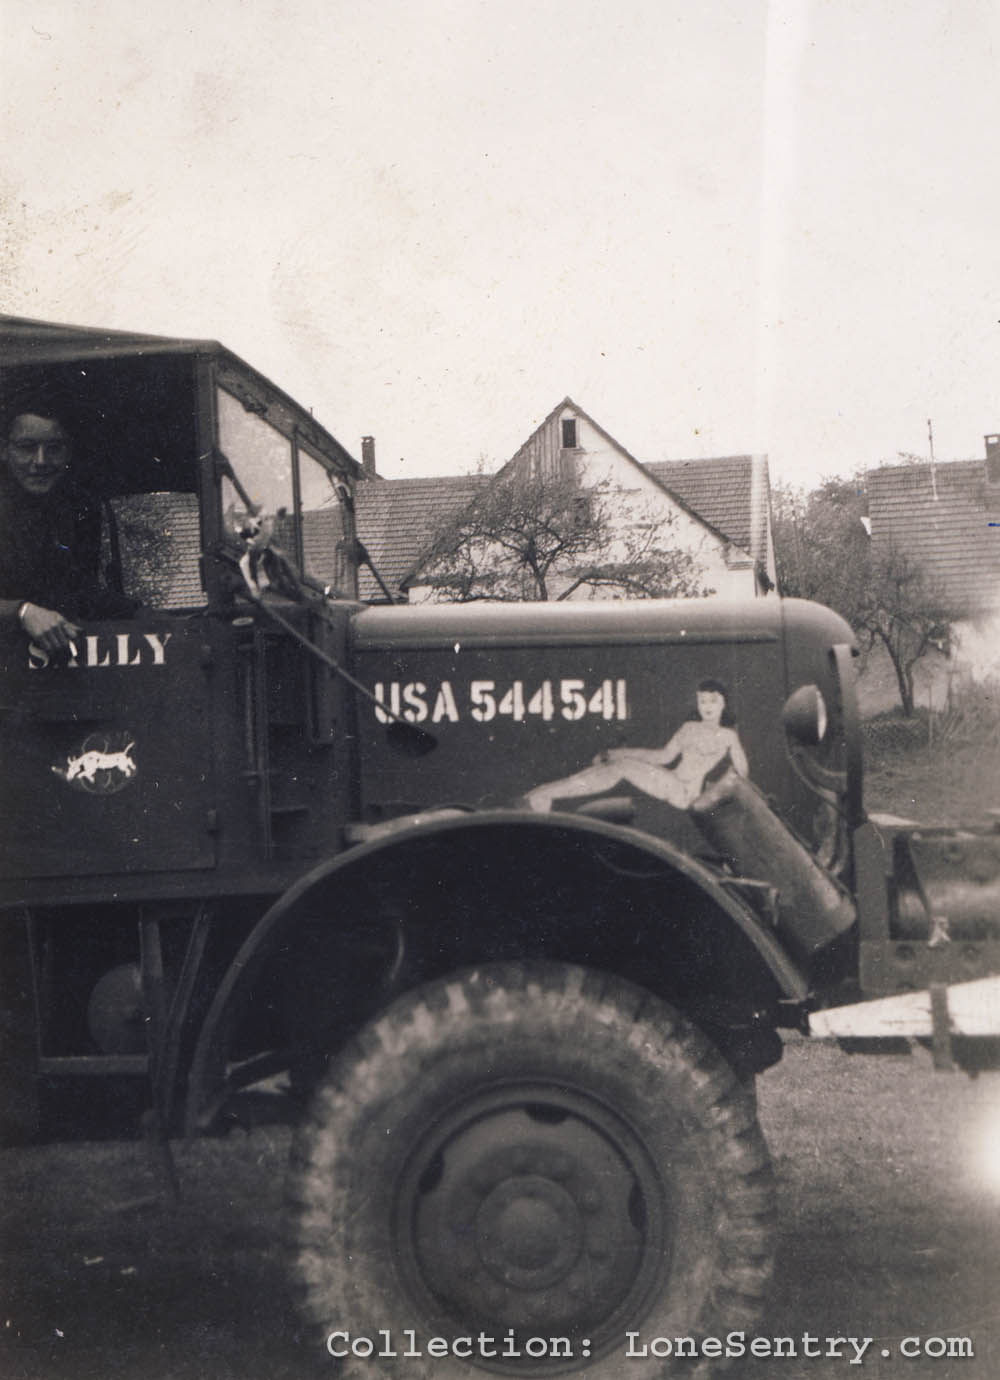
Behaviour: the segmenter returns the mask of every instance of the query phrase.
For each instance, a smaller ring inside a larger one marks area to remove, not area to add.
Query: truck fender
[[[437,885],[439,894],[454,895],[446,871],[462,868],[462,878],[474,877],[482,860],[513,855],[536,862],[550,856],[580,862],[596,872],[607,865],[629,885],[660,879],[668,886],[683,885],[744,940],[743,950],[754,954],[760,970],[784,1000],[803,1001],[809,983],[797,964],[748,903],[707,866],[662,840],[636,830],[586,816],[513,810],[471,812],[444,810],[401,818],[367,830],[368,838],[307,872],[272,904],[248,935],[220,982],[198,1036],[189,1076],[185,1127],[189,1135],[210,1123],[226,1096],[226,1071],[234,1032],[271,958],[294,949],[297,928],[321,909],[326,932],[349,922],[350,898],[376,887],[387,897],[399,897],[399,914],[387,914],[382,989],[369,1014],[373,1015],[406,987],[398,978],[404,951],[415,937],[408,892],[394,880],[420,878],[423,886]],[[455,963],[479,962],[474,954],[464,953]],[[488,883],[480,882],[478,896],[486,903]],[[496,873],[506,879],[514,869],[506,866]],[[426,968],[417,980],[427,980]]]

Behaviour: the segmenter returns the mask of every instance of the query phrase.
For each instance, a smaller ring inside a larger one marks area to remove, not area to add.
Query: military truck
[[[141,1118],[171,1191],[173,1138],[221,1133],[242,1118],[283,1117],[296,1123],[288,1184],[291,1267],[318,1342],[352,1374],[619,1376],[626,1337],[717,1337],[756,1325],[771,1277],[776,1188],[755,1112],[754,1077],[781,1058],[784,1032],[807,1031],[885,1046],[912,1038],[970,1069],[996,1062],[1000,837],[992,830],[882,829],[865,817],[851,628],[824,607],[789,600],[369,606],[360,603],[353,493],[361,478],[355,459],[303,408],[219,344],[4,319],[0,335],[3,396],[37,380],[71,400],[74,476],[101,506],[103,581],[136,601],[131,617],[88,622],[61,657],[10,628],[2,639],[0,922],[5,1134],[62,1135],[102,1114],[124,1134]],[[633,1346],[629,1375],[672,1373],[665,1349]]]

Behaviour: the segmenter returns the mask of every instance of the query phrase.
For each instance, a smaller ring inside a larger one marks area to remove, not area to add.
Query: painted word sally
[[[83,635],[71,645],[71,656],[59,665],[67,668],[133,667],[141,665],[161,666],[165,664],[167,644],[172,636],[171,632],[161,633],[123,633],[104,635]],[[32,642],[28,651],[28,665],[31,670],[41,670],[53,663],[50,655]]]
[[[466,715],[477,723],[487,723],[505,716],[518,723],[535,716],[546,722],[558,717],[570,721],[581,721],[591,714],[607,720],[625,720],[628,716],[627,681],[623,678],[591,682],[576,678],[566,678],[533,685],[517,680],[511,683],[501,683],[490,680],[473,680],[468,687],[455,688],[447,679],[435,687],[419,682],[375,683],[376,718],[384,724],[399,716],[413,723],[450,721],[457,722]]]

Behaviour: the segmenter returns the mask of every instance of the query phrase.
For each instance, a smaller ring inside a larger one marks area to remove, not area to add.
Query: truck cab
[[[108,1077],[142,1089],[156,1064],[145,1033],[149,1012],[178,1033],[191,1018],[195,972],[224,966],[236,943],[223,916],[241,907],[254,915],[328,848],[357,788],[345,744],[350,715],[342,684],[256,615],[252,602],[268,579],[255,565],[254,541],[266,513],[268,551],[290,578],[345,611],[315,631],[311,611],[297,604],[288,611],[295,626],[329,649],[341,645],[357,586],[351,494],[358,467],[352,457],[302,409],[242,361],[214,342],[174,340],[5,319],[0,337],[4,399],[43,390],[57,400],[72,447],[72,478],[101,517],[99,582],[131,616],[82,619],[80,635],[62,654],[46,651],[13,625],[0,634],[0,674],[4,687],[0,745],[4,826],[0,839],[0,901],[18,1044],[29,1044],[33,1086],[9,1119],[30,1126],[38,1117],[38,1091],[61,1104],[68,1086],[82,1085],[81,1102]]]
[[[298,576],[347,601],[357,592],[350,498],[356,463],[312,418],[235,357],[211,342],[170,341],[17,323],[8,326],[3,380],[9,392],[35,378],[69,399],[74,478],[100,508],[102,523],[101,581],[132,599],[137,609],[127,620],[89,620],[68,655],[55,657],[11,631],[0,650],[8,710],[2,741],[4,780],[17,792],[7,809],[0,874],[8,898],[24,902],[105,895],[112,877],[117,895],[189,891],[201,873],[227,889],[256,885],[261,863],[283,853],[303,855],[301,816],[344,810],[344,802],[308,799],[307,764],[333,745],[337,697],[238,613],[233,592],[251,576],[246,533],[267,512],[270,540]],[[335,789],[346,791],[346,771]]]

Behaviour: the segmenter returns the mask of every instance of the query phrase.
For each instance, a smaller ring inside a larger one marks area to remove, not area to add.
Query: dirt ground
[[[869,751],[866,762],[865,799],[868,811],[887,812],[927,825],[971,824],[981,826],[988,822],[988,810],[998,811],[995,818],[1000,819],[1000,747],[966,742],[929,744],[922,742],[904,752]]]
[[[863,1365],[850,1367],[846,1357],[738,1362],[731,1374],[746,1380],[782,1375],[795,1380],[827,1380],[857,1374],[915,1380],[995,1380],[1000,1373],[1000,1075],[935,1074],[923,1053],[907,1058],[849,1057],[833,1047],[792,1039],[783,1062],[760,1080],[761,1119],[776,1163],[781,1189],[781,1235],[774,1299],[760,1337],[871,1337]],[[0,1153],[0,1336],[0,1374],[7,1380],[301,1380],[336,1372],[296,1323],[281,1268],[280,1205],[287,1133],[262,1129],[180,1149],[185,1196],[178,1210],[116,1208],[150,1191],[152,1180],[141,1145],[84,1144]],[[904,1338],[943,1339],[971,1338],[972,1358],[904,1358],[898,1351]]]
[[[929,711],[922,705],[911,719],[903,719],[897,707],[864,719],[862,726],[865,771],[864,796],[869,811],[886,812],[932,826],[960,823],[982,825],[990,820],[989,810],[998,811],[992,818],[1000,820],[1000,682],[990,682],[966,691],[949,710]]]

